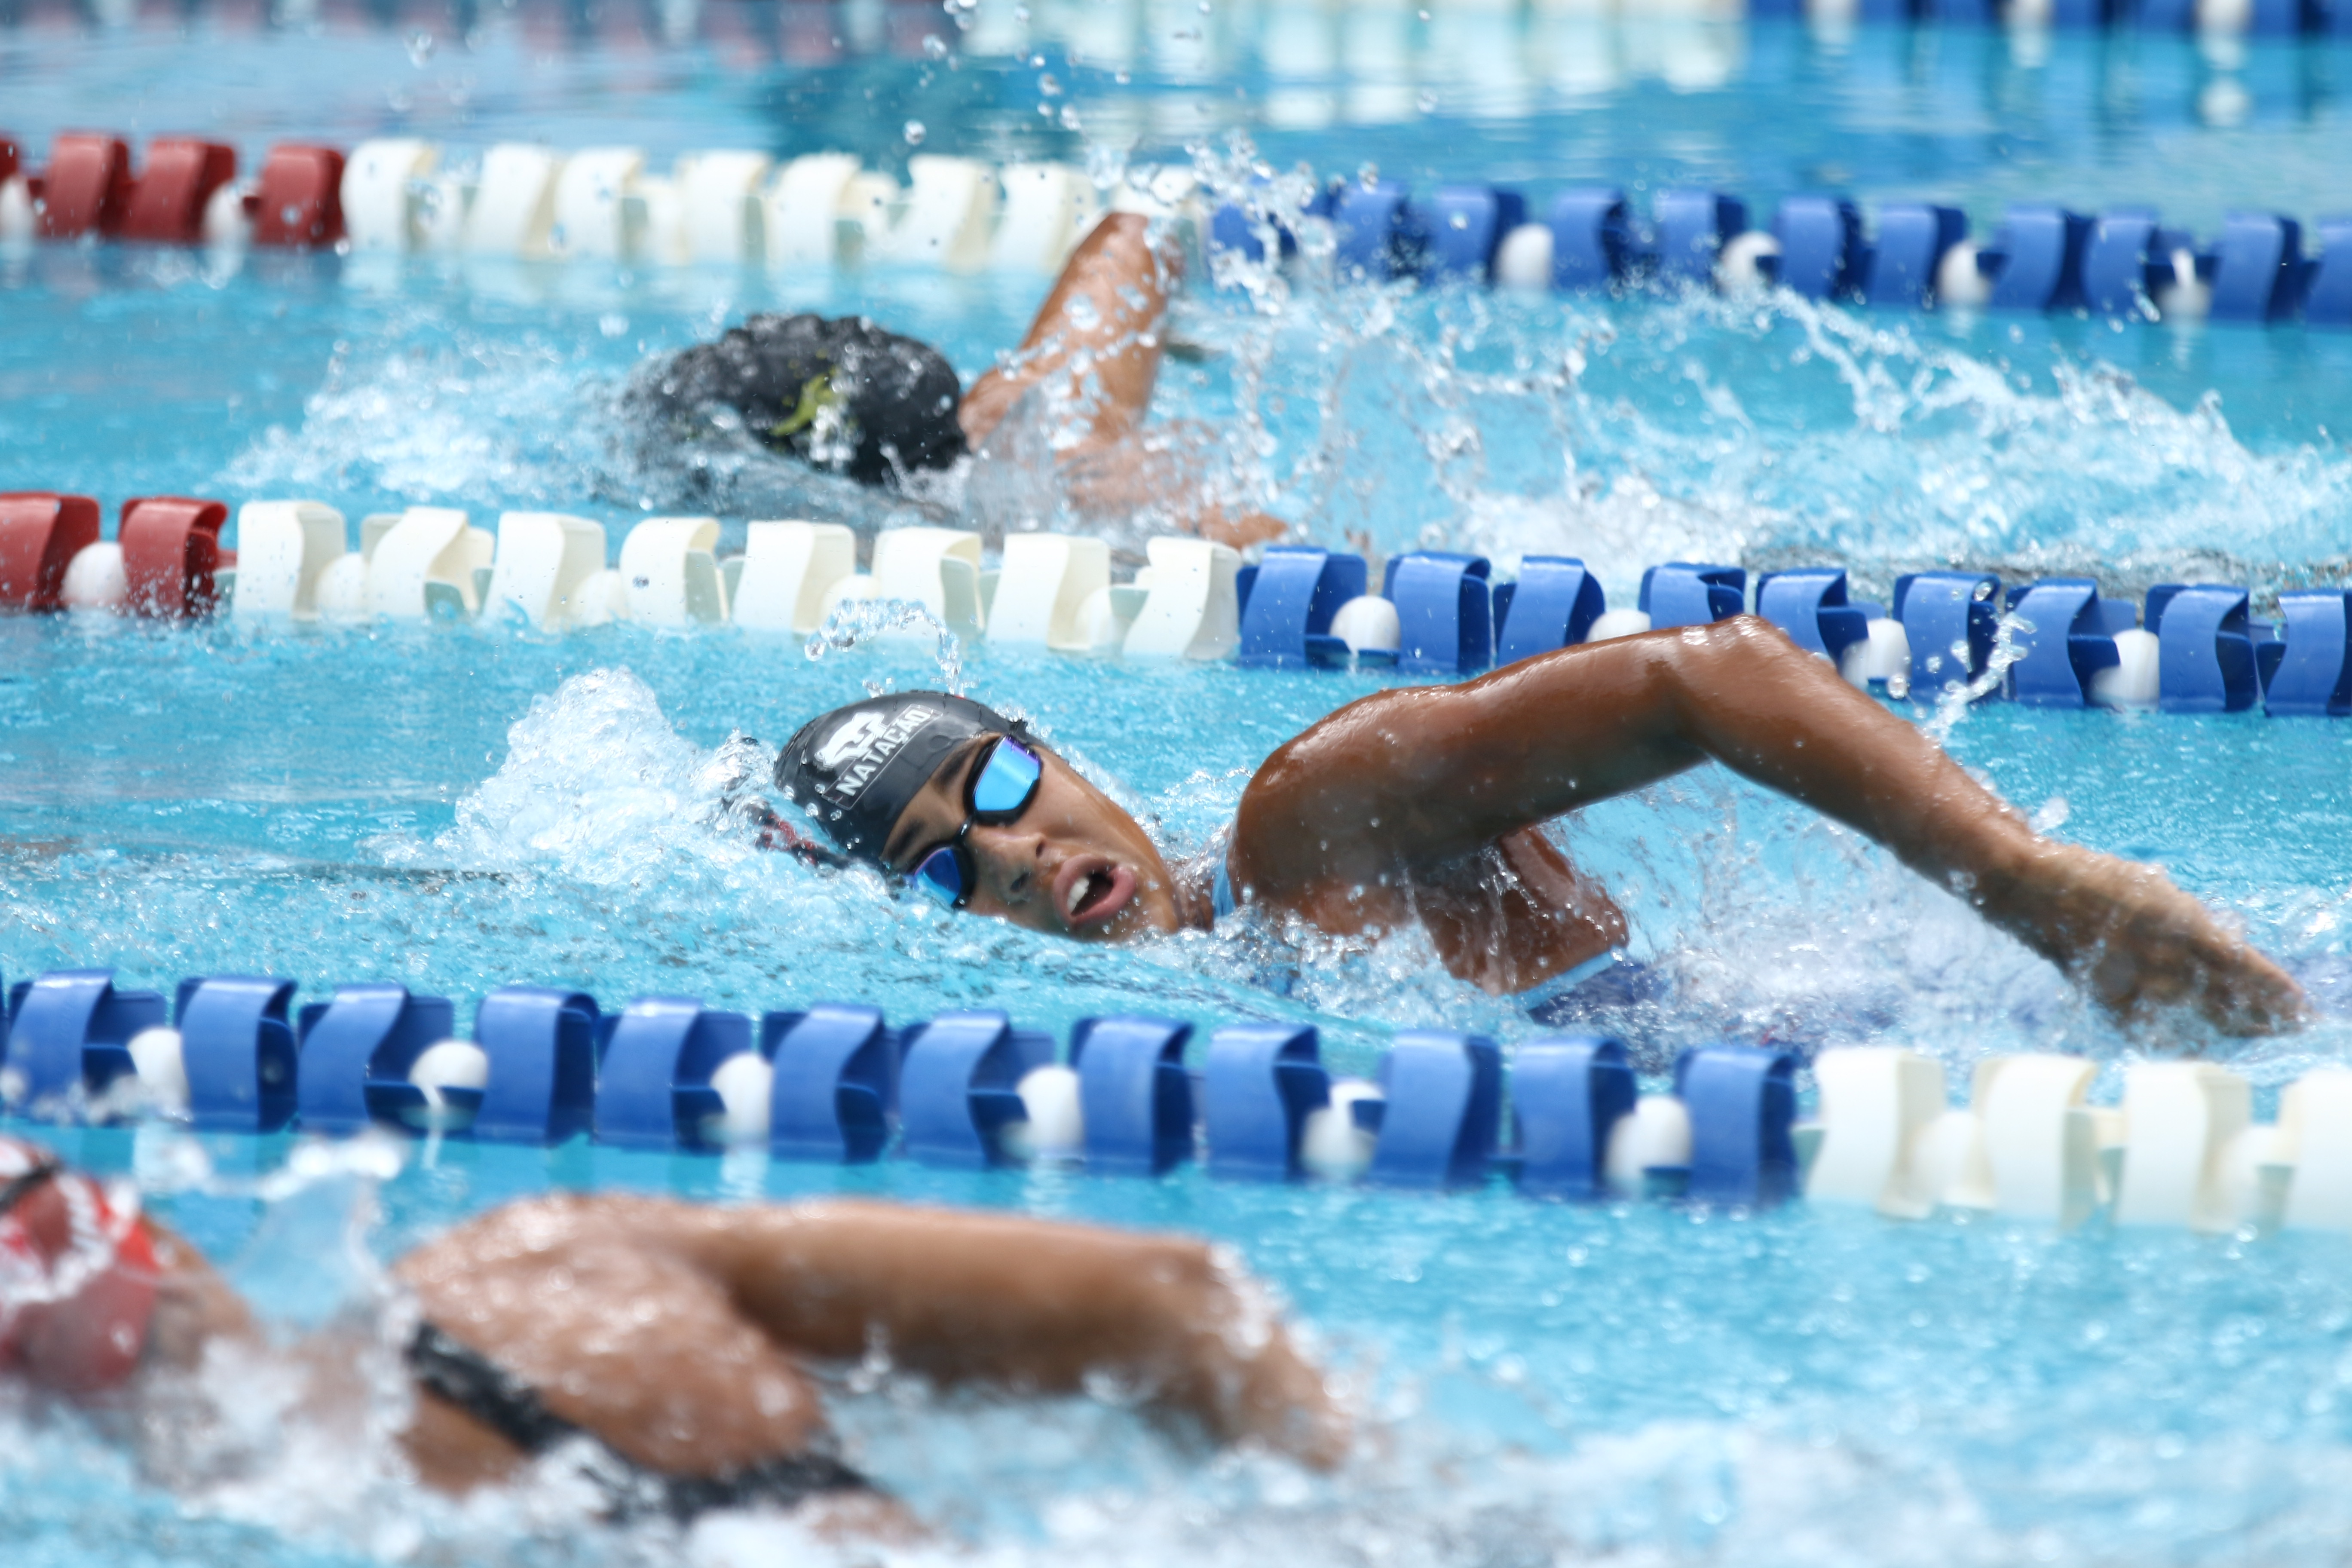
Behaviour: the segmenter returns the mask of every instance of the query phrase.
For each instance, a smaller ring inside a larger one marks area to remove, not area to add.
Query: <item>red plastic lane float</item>
[[[48,612],[60,608],[62,589],[68,564],[80,551],[100,542],[100,510],[95,498],[45,492],[0,492],[0,608]]]
[[[345,160],[340,150],[316,145],[283,144],[272,147],[263,167],[256,194],[249,200],[253,221],[253,242],[262,247],[321,247],[334,245],[345,236],[340,195]]]
[[[118,534],[127,587],[127,608],[135,616],[180,620],[209,615],[218,605],[215,574],[235,566],[235,552],[220,550],[217,534],[227,520],[227,506],[219,500],[177,497],[134,499],[124,502]]]
[[[119,232],[134,187],[128,148],[122,139],[101,133],[68,132],[58,135],[52,144],[50,162],[35,192],[40,201],[39,231],[44,237],[67,240],[90,234],[110,237]]]
[[[216,192],[234,182],[236,171],[236,152],[226,144],[189,137],[164,137],[149,143],[145,164],[131,187],[117,233],[122,239],[163,244],[192,244],[203,240],[205,208]]]

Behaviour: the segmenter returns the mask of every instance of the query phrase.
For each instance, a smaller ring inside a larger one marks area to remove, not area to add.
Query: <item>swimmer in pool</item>
[[[1131,543],[1156,532],[1192,531],[1237,546],[1282,537],[1286,526],[1241,504],[1219,500],[1205,481],[1202,432],[1182,425],[1143,428],[1165,348],[1165,317],[1181,263],[1138,214],[1108,215],[1072,254],[1017,351],[964,391],[953,368],[935,349],[858,318],[761,315],[661,363],[638,386],[656,422],[688,442],[715,416],[772,449],[868,486],[898,490],[924,471],[950,468],[967,454],[1010,467],[1023,440],[1036,437],[1064,496],[1082,518]]]
[[[1094,942],[1209,927],[1247,909],[1301,921],[1336,937],[1370,937],[1419,921],[1451,973],[1495,994],[1519,995],[1538,1020],[1555,1023],[1626,994],[1626,914],[1539,830],[1549,820],[1714,760],[1866,835],[2063,971],[2126,1024],[2186,1008],[2224,1034],[2258,1035],[2297,1026],[2308,1011],[2297,984],[2157,869],[2042,837],[1935,743],[1761,619],[1742,617],[1548,652],[1458,685],[1391,689],[1342,707],[1276,751],[1246,785],[1221,855],[1172,868],[1142,826],[1017,724],[976,703],[934,693],[904,693],[857,702],[810,721],[777,756],[776,786],[845,857],[873,865],[945,902],[1035,930]],[[772,842],[816,855],[786,812],[770,829]]]
[[[714,1506],[807,1504],[847,1528],[904,1528],[906,1520],[878,1487],[833,1456],[813,1368],[886,1351],[896,1366],[946,1385],[986,1385],[1026,1394],[1073,1394],[1090,1377],[1108,1376],[1220,1441],[1260,1443],[1321,1468],[1338,1462],[1348,1434],[1323,1383],[1255,1285],[1197,1242],[1070,1224],[849,1200],[730,1208],[640,1196],[562,1194],[515,1202],[462,1225],[402,1258],[393,1271],[417,1314],[402,1347],[414,1394],[402,1441],[422,1481],[454,1493],[513,1476],[531,1458],[569,1444],[617,1515],[660,1510],[683,1518]],[[134,1191],[69,1169],[41,1146],[0,1134],[0,1373],[105,1413],[166,1409],[208,1354],[279,1359],[308,1375],[314,1412],[367,1406],[360,1348],[329,1334],[280,1352],[261,1335],[245,1302],[191,1246],[139,1211]]]

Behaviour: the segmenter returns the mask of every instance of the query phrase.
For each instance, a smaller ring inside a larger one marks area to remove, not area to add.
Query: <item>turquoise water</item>
[[[891,1552],[810,1542],[773,1521],[716,1520],[688,1539],[600,1530],[552,1485],[459,1507],[416,1496],[375,1436],[319,1430],[255,1380],[226,1375],[223,1425],[166,1430],[158,1476],[89,1425],[0,1403],[0,1531],[14,1563],[872,1561],[1558,1563],[2336,1562],[2352,1519],[2352,1256],[2345,1242],[1880,1221],[1801,1207],[1756,1217],[1213,1184],[1187,1169],[1161,1183],[477,1148],[329,1151],[146,1131],[67,1134],[207,1247],[287,1330],[368,1313],[386,1259],[453,1219],[548,1185],[641,1186],[723,1198],[847,1191],[1189,1229],[1224,1241],[1280,1289],[1349,1380],[1370,1440],[1328,1481],[1254,1458],[1207,1459],[1103,1399],[1013,1409],[938,1399],[872,1368],[835,1389],[851,1455],[942,1526],[940,1542]],[[0,970],[113,963],[128,984],[235,969],[331,982],[391,977],[461,1005],[511,979],[759,1009],[859,997],[902,1021],[982,1005],[1053,1030],[1110,1010],[1314,1022],[1343,1066],[1367,1070],[1393,1029],[1432,1023],[1527,1037],[1507,1009],[1444,976],[1417,938],[1337,955],[1196,934],[1106,953],[947,916],[752,850],[721,798],[803,716],[881,684],[940,682],[1022,711],[1178,849],[1205,847],[1260,757],[1375,679],[1102,663],[876,638],[812,658],[798,641],[613,627],[551,639],[502,626],[257,634],[58,618],[0,620]],[[1270,160],[1527,180],[1718,178],[1761,202],[1842,170],[1859,193],[1948,195],[1984,222],[2013,197],[2154,201],[2203,227],[2241,201],[2316,216],[2348,147],[2326,48],[2215,53],[2177,39],[2051,40],[2037,65],[2006,35],[1611,28],[1567,57],[1533,24],[1482,52],[1462,16],[1405,17],[1409,59],[1391,68],[1337,20],[1323,67],[1274,8],[1217,8],[1180,60],[1191,7],[1041,7],[1021,48],[976,24],[954,68],[842,10],[839,59],[796,64],[784,7],[755,47],[714,8],[677,42],[627,43],[619,19],[550,33],[539,9],[253,32],[219,11],[108,34],[0,26],[8,127],[35,142],[108,102],[127,127],[214,129],[241,142],[413,129],[474,148],[508,136],[903,154],[909,117],[931,151],[1175,158],[1192,130],[1246,132]],[[2347,337],[1857,314],[1793,305],[1394,297],[1297,284],[1279,300],[1189,297],[1160,407],[1228,432],[1222,459],[1307,538],[1584,553],[1622,597],[1654,560],[1836,561],[1874,591],[1924,564],[2094,572],[2117,593],[2182,576],[2278,588],[2343,580],[2352,551]],[[987,510],[950,487],[900,509],[740,454],[698,469],[641,448],[614,400],[630,367],[758,307],[860,310],[940,343],[969,378],[1020,332],[1040,283],[877,272],[812,279],[294,258],[215,272],[198,256],[69,248],[0,258],[0,480],[98,492],[319,497],[351,515],[406,502],[564,509],[608,524],[673,508],[882,521]],[[2089,1013],[2051,970],[1851,837],[1712,770],[1563,825],[1563,838],[1618,891],[1674,999],[1619,1019],[1654,1073],[1679,1046],[1719,1038],[1916,1045],[1965,1074],[1988,1051],[2080,1049],[2104,1061],[2103,1099],[2141,1047]],[[2303,1037],[2226,1049],[2268,1116],[2278,1085],[2348,1052],[2352,724],[1986,709],[1949,727],[1953,752],[2060,836],[2164,864],[2308,979],[2333,1015]],[[1051,73],[1079,127],[1035,112]],[[1131,19],[1129,57],[1102,47],[1103,17]]]

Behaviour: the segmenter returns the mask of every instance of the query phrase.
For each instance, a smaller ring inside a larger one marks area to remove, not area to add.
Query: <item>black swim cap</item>
[[[951,365],[937,351],[916,340],[881,329],[864,318],[826,319],[806,313],[753,315],[716,341],[680,353],[665,366],[651,388],[660,405],[674,416],[713,404],[730,405],[741,415],[746,431],[762,444],[867,485],[889,485],[900,472],[950,467],[966,449],[958,413],[962,386]]]
[[[975,737],[1002,733],[1029,739],[1025,726],[976,701],[940,692],[918,691],[865,700],[832,710],[806,723],[780,752],[774,766],[774,783],[849,855],[878,864],[891,827],[954,749]]]

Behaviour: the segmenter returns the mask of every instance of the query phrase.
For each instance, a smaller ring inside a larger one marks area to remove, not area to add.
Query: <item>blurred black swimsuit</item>
[[[829,1455],[809,1453],[779,1458],[719,1477],[681,1477],[654,1472],[604,1448],[611,1468],[593,1468],[587,1472],[611,1497],[610,1517],[619,1519],[652,1511],[665,1512],[683,1522],[712,1510],[766,1505],[785,1510],[820,1495],[878,1490],[862,1474]],[[406,1364],[418,1384],[533,1457],[577,1437],[591,1436],[584,1429],[548,1410],[536,1390],[429,1322],[420,1323],[404,1352]]]

